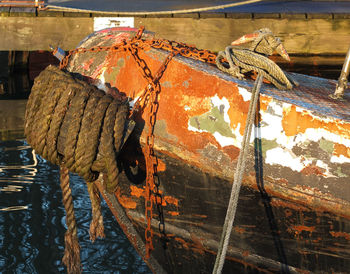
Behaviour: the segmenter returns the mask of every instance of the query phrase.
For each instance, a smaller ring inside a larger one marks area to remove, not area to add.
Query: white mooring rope
[[[264,1],[265,0],[247,0],[243,1],[227,4],[200,8],[188,9],[177,10],[155,11],[143,11],[135,12],[129,11],[131,12],[113,11],[100,11],[84,9],[74,8],[63,7],[54,5],[47,5],[46,8],[50,10],[56,11],[75,12],[83,12],[101,14],[105,14],[112,15],[110,14],[125,15],[133,16],[148,15],[159,15],[170,14],[189,13],[198,12],[211,11],[215,10],[222,9],[251,4]]]
[[[229,203],[227,210],[224,224],[220,242],[213,271],[212,274],[217,274],[221,273],[225,260],[228,245],[231,233],[236,211],[237,207],[239,194],[243,176],[246,160],[248,155],[247,153],[249,146],[249,142],[251,134],[252,126],[254,121],[259,94],[263,78],[263,77],[260,73],[255,81],[254,86],[252,90],[252,97],[250,101],[248,113],[243,137],[242,146],[239,156],[231,192]]]

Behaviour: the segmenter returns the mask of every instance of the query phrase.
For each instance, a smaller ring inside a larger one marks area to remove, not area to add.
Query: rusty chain
[[[200,50],[192,46],[186,44],[164,39],[157,39],[147,40],[141,39],[145,27],[141,27],[138,31],[134,38],[129,41],[123,40],[121,43],[106,47],[96,46],[88,49],[84,48],[77,48],[69,52],[59,65],[61,69],[66,67],[71,56],[80,53],[93,52],[110,51],[115,52],[128,51],[134,59],[140,69],[142,75],[148,83],[142,94],[135,103],[133,108],[129,117],[133,117],[137,111],[143,111],[146,106],[148,106],[148,119],[146,123],[148,130],[144,152],[146,163],[145,209],[145,217],[147,222],[145,231],[146,253],[146,258],[149,258],[151,250],[154,249],[152,240],[153,236],[153,232],[151,227],[151,223],[153,216],[153,209],[154,201],[158,211],[159,223],[158,227],[162,238],[165,234],[165,227],[162,203],[163,199],[159,189],[160,185],[160,179],[158,175],[158,160],[155,154],[154,147],[154,131],[157,113],[159,106],[158,96],[161,89],[159,82],[165,71],[169,63],[175,55],[179,55],[215,65],[216,54],[207,50]],[[152,48],[161,49],[170,52],[154,76],[144,60],[139,57],[138,52],[140,50],[146,51]]]

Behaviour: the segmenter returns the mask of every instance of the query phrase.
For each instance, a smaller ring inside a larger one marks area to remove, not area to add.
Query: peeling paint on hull
[[[254,130],[254,135],[251,139],[250,155],[240,197],[235,228],[231,235],[232,241],[227,261],[230,268],[226,268],[226,272],[237,271],[279,272],[287,264],[291,272],[312,271],[340,272],[350,269],[350,243],[348,239],[350,227],[350,99],[347,95],[344,102],[337,102],[327,97],[335,88],[334,81],[300,75],[291,74],[301,84],[290,91],[280,91],[267,84],[263,84],[259,108],[261,119],[260,126]],[[165,198],[163,205],[171,255],[170,263],[165,256],[160,244],[156,244],[155,257],[165,269],[195,273],[200,268],[210,273],[221,231],[245,124],[253,81],[236,80],[207,64],[177,56],[169,64],[161,80],[160,103],[155,132],[155,146],[158,155],[164,164],[161,174],[161,191]],[[135,62],[127,53],[102,52],[96,54],[88,53],[75,56],[70,62],[69,69],[93,79],[103,81],[109,90],[114,88],[132,99],[139,97],[146,84]],[[126,174],[119,186],[116,197],[140,234],[145,233],[144,206],[142,181],[143,157],[141,148],[144,143],[146,130],[142,129],[142,116],[131,142],[126,144],[123,162],[128,163],[139,163],[139,177]],[[96,32],[81,45],[87,48],[97,44],[105,46],[114,44],[133,35],[134,31],[124,32],[112,31]],[[167,53],[155,49],[138,53],[153,73],[159,68]],[[136,180],[137,186],[132,185],[131,177]],[[265,250],[272,250],[266,257]]]

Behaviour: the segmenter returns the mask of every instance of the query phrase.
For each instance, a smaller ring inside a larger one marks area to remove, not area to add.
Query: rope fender
[[[54,66],[48,66],[35,80],[27,104],[25,116],[25,134],[28,142],[37,153],[47,160],[61,167],[61,186],[63,197],[63,202],[66,212],[67,231],[65,238],[65,250],[63,261],[67,268],[68,273],[80,273],[80,248],[78,243],[77,232],[69,180],[68,171],[79,174],[87,183],[89,195],[92,207],[92,220],[90,226],[90,238],[93,242],[97,237],[104,237],[103,218],[101,213],[100,198],[94,182],[98,179],[99,173],[106,173],[105,187],[109,193],[114,193],[117,185],[120,172],[117,161],[124,140],[125,130],[128,121],[127,118],[129,110],[127,101],[121,101],[85,82],[74,77],[69,72],[65,72]]]

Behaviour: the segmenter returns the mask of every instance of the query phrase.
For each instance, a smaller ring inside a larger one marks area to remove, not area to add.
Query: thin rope
[[[263,76],[259,74],[255,81],[254,86],[252,90],[252,96],[249,107],[242,144],[234,177],[234,181],[232,186],[230,199],[226,214],[226,215],[220,242],[213,271],[212,274],[217,274],[221,273],[225,260],[228,245],[236,212],[238,201],[239,194],[246,162],[248,154],[247,153],[249,146],[249,142],[252,130],[252,126],[254,122],[256,109]]]
[[[74,210],[73,201],[71,192],[69,174],[68,169],[64,167],[60,167],[60,184],[62,192],[62,197],[64,206],[66,213],[66,218],[67,230],[65,234],[65,246],[64,255],[61,261],[67,266],[67,273],[77,274],[82,272],[81,271],[80,250],[80,246],[78,242],[77,229],[77,225],[75,217]]]
[[[46,7],[47,9],[51,9],[56,11],[79,12],[83,12],[101,14],[109,14],[128,15],[132,16],[133,15],[156,15],[173,14],[186,13],[201,12],[215,10],[228,8],[245,5],[265,1],[263,0],[247,0],[245,1],[238,2],[227,4],[200,8],[188,9],[177,10],[157,11],[151,11],[129,12],[107,11],[100,11],[84,9],[62,7],[54,5],[47,5]]]

